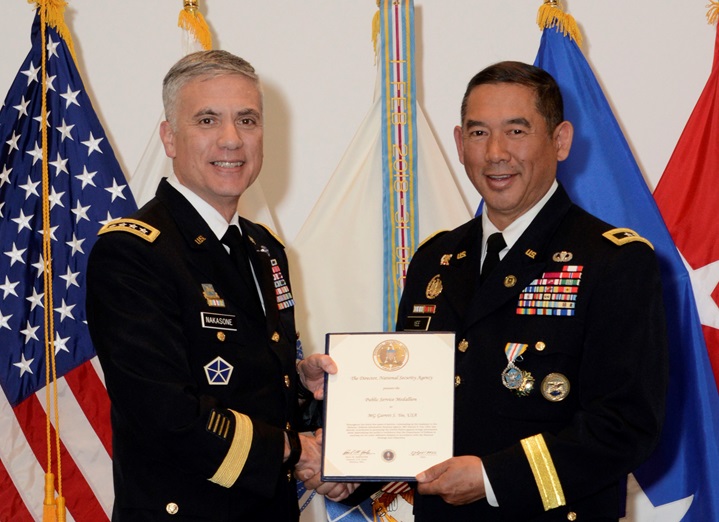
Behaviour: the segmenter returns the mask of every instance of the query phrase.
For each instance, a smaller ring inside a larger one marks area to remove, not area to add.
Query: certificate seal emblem
[[[395,452],[392,450],[385,450],[382,455],[383,460],[387,462],[392,462],[395,458]]]
[[[385,340],[376,346],[373,352],[373,359],[376,366],[385,371],[397,371],[406,365],[409,357],[409,352],[407,347],[401,342],[397,340]]]

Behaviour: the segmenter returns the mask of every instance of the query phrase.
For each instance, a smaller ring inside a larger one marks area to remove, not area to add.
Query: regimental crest
[[[234,369],[235,368],[222,358],[218,356],[204,367],[204,368],[209,385],[228,385]]]

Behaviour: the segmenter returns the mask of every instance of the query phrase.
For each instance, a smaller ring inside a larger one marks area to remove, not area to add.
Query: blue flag
[[[575,130],[573,145],[568,159],[559,164],[558,177],[574,201],[588,211],[615,226],[632,228],[652,242],[660,262],[669,341],[670,375],[665,424],[660,444],[652,457],[633,474],[640,487],[637,503],[627,506],[627,515],[630,520],[697,521],[719,520],[719,398],[709,362],[689,277],[645,181],[597,80],[577,44],[555,28],[544,29],[535,65],[549,72],[558,82],[564,99],[566,119],[573,123]]]

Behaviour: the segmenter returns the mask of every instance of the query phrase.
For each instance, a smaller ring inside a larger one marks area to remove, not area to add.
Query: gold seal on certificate
[[[373,355],[374,361],[377,366],[383,370],[388,371],[396,371],[404,367],[407,362],[409,356],[409,352],[406,346],[401,342],[392,338],[391,340],[386,340],[378,344],[374,350]]]
[[[455,334],[446,332],[396,332],[382,333],[328,334],[326,350],[338,366],[337,374],[326,376],[322,457],[322,480],[340,481],[347,480],[377,481],[384,480],[411,480],[420,472],[451,457],[453,446],[454,356]]]

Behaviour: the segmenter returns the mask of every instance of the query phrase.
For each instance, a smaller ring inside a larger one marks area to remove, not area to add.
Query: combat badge
[[[439,274],[436,274],[430,281],[427,286],[426,291],[426,297],[429,299],[434,299],[442,293],[443,287],[441,279]]]
[[[520,369],[514,363],[517,358],[527,349],[528,345],[519,343],[507,343],[505,347],[505,353],[507,357],[508,364],[502,373],[502,381],[504,386],[514,392],[517,396],[522,397],[529,395],[533,389],[535,380],[531,373]]]
[[[203,296],[206,299],[208,306],[215,307],[225,307],[225,302],[214,289],[213,284],[202,284]]]
[[[551,373],[544,378],[541,384],[541,393],[544,398],[552,402],[560,402],[568,396],[570,389],[570,383],[568,378],[564,375],[560,373]]]

